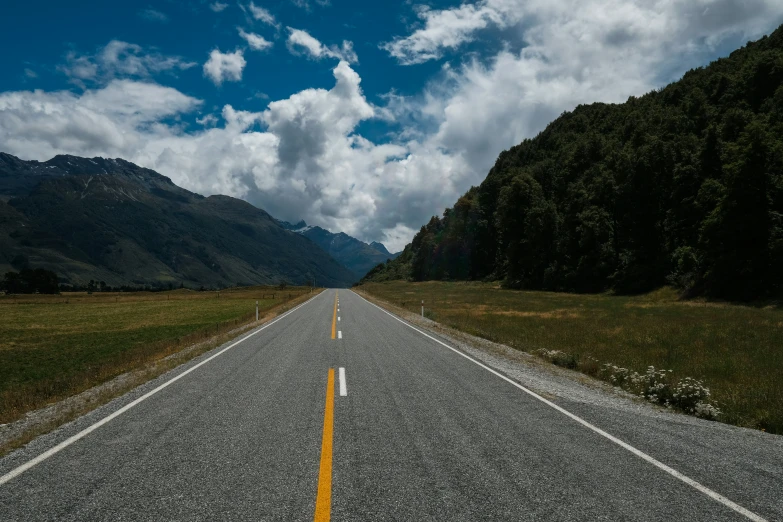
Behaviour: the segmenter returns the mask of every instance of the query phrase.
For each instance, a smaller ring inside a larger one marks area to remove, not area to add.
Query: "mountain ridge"
[[[113,286],[124,284],[161,286],[172,285],[219,287],[251,284],[304,283],[313,279],[324,286],[347,286],[357,277],[304,237],[284,229],[266,212],[242,200],[220,195],[205,197],[177,186],[168,177],[121,159],[88,158],[60,155],[45,162],[27,161],[0,152],[0,271],[32,266],[55,270],[63,282],[83,286],[89,279],[102,280]]]
[[[319,226],[308,225],[303,219],[294,224],[284,221],[278,221],[282,227],[295,232],[311,240],[322,249],[355,274],[357,280],[361,279],[368,271],[380,263],[384,263],[390,259],[394,259],[400,254],[391,254],[382,243],[376,242],[368,244],[343,232],[334,233]]]

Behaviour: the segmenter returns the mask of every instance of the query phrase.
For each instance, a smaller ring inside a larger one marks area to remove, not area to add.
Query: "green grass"
[[[150,361],[160,359],[190,344],[226,331],[255,319],[255,303],[258,299],[261,316],[272,308],[310,291],[303,288],[281,290],[259,287],[250,287],[217,292],[198,292],[183,290],[160,293],[71,293],[58,296],[0,296],[0,423],[11,422],[26,412],[101,383]]]
[[[671,378],[675,380],[691,377],[701,380],[710,388],[713,400],[722,411],[721,421],[783,434],[783,311],[778,306],[756,307],[699,301],[681,301],[673,289],[663,289],[641,296],[579,295],[559,293],[504,290],[493,284],[428,282],[424,283],[390,282],[364,284],[361,289],[393,304],[419,313],[421,299],[434,320],[462,331],[533,353],[540,349],[559,350],[587,363],[576,367],[595,375],[599,367],[588,356],[642,373],[649,366],[672,371]]]

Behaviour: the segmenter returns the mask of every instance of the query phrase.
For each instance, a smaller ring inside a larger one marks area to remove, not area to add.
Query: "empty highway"
[[[455,349],[452,341],[408,324],[348,290],[327,290],[281,317],[194,360],[0,460],[0,521],[60,520],[469,520],[662,520],[783,520],[783,438],[678,416],[638,416],[629,411],[535,392],[526,382],[516,382]]]

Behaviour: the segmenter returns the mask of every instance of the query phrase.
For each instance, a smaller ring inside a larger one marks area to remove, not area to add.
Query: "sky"
[[[370,241],[381,241],[393,252],[401,249],[420,227],[484,179],[499,153],[542,131],[557,116],[587,102],[619,103],[657,88],[777,28],[783,21],[783,3],[779,0],[481,0],[476,2],[319,0],[61,2],[28,0],[6,2],[0,10],[0,69],[0,150],[26,159],[44,161],[58,154],[123,158],[166,175],[182,187],[205,195],[225,194],[246,200],[282,220],[301,220]]]

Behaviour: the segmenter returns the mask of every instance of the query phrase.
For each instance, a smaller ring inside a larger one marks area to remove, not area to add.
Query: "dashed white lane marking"
[[[338,331],[338,339],[342,339],[342,332],[340,331]]]
[[[287,312],[276,319],[263,326],[206,359],[188,369],[111,414],[107,416],[22,465],[1,476],[0,477],[0,486],[40,463],[46,460],[105,424],[124,413],[195,370],[216,358],[222,354],[291,314],[314,299],[319,296],[314,297]]]
[[[743,507],[676,470],[666,465],[640,450],[604,431],[594,425],[548,400],[529,389],[496,371],[468,355],[431,336],[364,298],[359,295],[362,299],[404,325],[461,356],[511,384],[529,395],[563,414],[587,428],[600,435],[660,469],[708,496],[714,500],[756,522],[768,522],[763,517]]]
[[[339,369],[339,392],[340,396],[347,396],[347,386],[345,374],[345,368],[341,367]]]
[[[339,321],[337,322],[341,321],[341,319],[339,315],[337,319]]]

